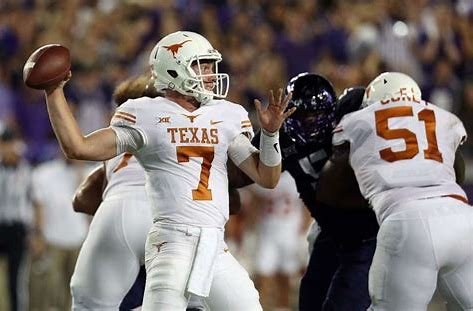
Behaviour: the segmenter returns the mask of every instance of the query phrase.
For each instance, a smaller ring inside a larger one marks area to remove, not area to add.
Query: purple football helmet
[[[298,144],[303,146],[310,143],[325,143],[331,140],[331,133],[335,125],[335,111],[337,99],[334,89],[330,82],[322,76],[317,74],[301,73],[290,80],[286,88],[286,93],[292,92],[292,98],[288,105],[288,108],[296,107],[297,109],[295,113],[285,120],[284,125],[285,132]]]

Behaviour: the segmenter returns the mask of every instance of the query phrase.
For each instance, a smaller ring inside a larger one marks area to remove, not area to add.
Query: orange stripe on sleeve
[[[112,117],[115,118],[121,119],[131,122],[129,123],[135,124],[136,122],[137,121],[129,117],[121,115],[122,114],[117,114],[117,113]]]
[[[136,116],[132,114],[122,111],[117,111],[116,114],[123,114],[121,115],[126,116],[136,120]]]

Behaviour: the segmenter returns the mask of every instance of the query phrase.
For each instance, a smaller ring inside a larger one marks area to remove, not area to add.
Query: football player
[[[368,292],[368,272],[375,247],[375,240],[378,227],[373,212],[366,208],[366,203],[362,200],[354,201],[362,207],[358,209],[350,209],[342,202],[327,201],[328,203],[318,200],[315,195],[322,169],[331,154],[331,134],[339,115],[356,108],[357,91],[353,90],[341,98],[338,104],[332,85],[323,76],[303,74],[295,77],[288,83],[287,92],[294,92],[289,106],[297,107],[298,111],[285,121],[284,129],[288,139],[280,138],[283,157],[283,167],[293,174],[301,196],[315,220],[312,230],[317,230],[315,226],[320,226],[320,233],[314,241],[307,269],[301,281],[299,296],[299,306],[301,310],[366,310],[370,302]],[[348,193],[340,192],[330,196],[336,198],[346,197]],[[340,179],[339,184],[351,184],[349,179]]]
[[[87,176],[78,188],[73,199],[74,211],[94,215],[89,232],[80,252],[71,281],[71,287],[74,309],[98,309],[103,310],[120,308],[129,310],[141,305],[144,287],[144,271],[140,271],[140,266],[144,264],[144,246],[147,234],[152,223],[151,210],[145,192],[145,176],[144,171],[133,156],[126,153],[105,162]],[[114,93],[114,100],[118,106],[130,99],[144,97],[156,98],[158,94],[150,81],[150,75],[144,75],[136,79],[130,79],[120,84]],[[128,296],[124,299],[125,295],[130,289]],[[136,285],[130,290],[135,281]],[[103,280],[107,282],[106,287]]]
[[[461,160],[456,149],[466,140],[466,131],[461,121],[451,113],[423,100],[419,86],[411,77],[399,72],[386,72],[377,77],[367,86],[362,103],[365,108],[344,117],[334,131],[333,142],[335,147],[333,161],[342,165],[348,161],[355,173],[361,192],[373,208],[380,224],[376,250],[369,274],[369,290],[372,301],[370,310],[425,310],[437,286],[446,300],[448,310],[473,310],[473,212],[464,192],[457,182],[462,176],[462,172],[454,167],[461,167]]]
[[[228,90],[228,75],[218,72],[218,65],[222,57],[203,36],[192,32],[179,31],[166,36],[157,43],[150,55],[150,62],[157,90],[164,91],[164,98],[141,98],[128,101],[118,108],[111,122],[111,126],[83,136],[66,102],[63,91],[64,82],[46,90],[48,112],[56,135],[65,154],[71,158],[98,161],[110,159],[124,152],[132,153],[145,169],[147,194],[152,207],[153,225],[148,234],[145,250],[145,260],[147,276],[143,310],[185,310],[191,296],[203,297],[210,308],[217,310],[261,310],[258,294],[246,271],[224,247],[223,236],[224,225],[228,218],[228,179],[226,165],[228,157],[258,184],[272,189],[277,183],[281,172],[278,130],[284,121],[296,108],[285,111],[291,95],[283,96],[282,89],[276,97],[271,93],[268,107],[263,108],[259,100],[255,102],[262,131],[260,149],[253,147],[249,139],[253,134],[251,124],[243,107],[224,100]]]
[[[293,176],[302,199],[315,220],[308,234],[310,257],[307,269],[301,281],[299,296],[299,310],[365,310],[370,304],[368,289],[368,273],[375,247],[378,227],[374,213],[368,207],[367,203],[359,193],[355,179],[349,175],[341,177],[336,184],[347,185],[339,188],[340,192],[332,192],[326,191],[321,201],[316,195],[322,171],[332,152],[332,131],[343,114],[359,109],[364,89],[356,88],[350,89],[338,100],[330,82],[321,75],[310,73],[301,73],[290,80],[286,89],[287,94],[292,92],[292,98],[288,106],[297,108],[296,112],[284,121],[284,127],[280,131],[280,138],[283,170],[287,170]],[[253,143],[258,145],[257,135]],[[240,185],[246,184],[242,179]]]
[[[145,173],[134,157],[126,153],[103,163],[88,175],[77,189],[73,202],[74,211],[94,215],[89,232],[80,253],[71,284],[71,289],[75,305],[80,305],[84,308],[89,309],[120,309],[129,310],[141,306],[142,302],[145,282],[145,271],[139,266],[144,265],[144,247],[147,234],[151,225],[151,211],[145,192]],[[127,80],[118,86],[114,94],[114,101],[119,105],[130,99],[145,97],[156,98],[159,94],[150,82],[150,77],[145,75],[135,79]],[[230,215],[238,212],[240,203],[238,192],[230,187]],[[229,161],[230,186],[234,168]],[[192,308],[200,307],[199,301],[193,301]],[[105,287],[103,279],[108,283]]]

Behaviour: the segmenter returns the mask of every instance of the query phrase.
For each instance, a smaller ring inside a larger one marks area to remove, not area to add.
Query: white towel
[[[201,231],[192,268],[189,277],[187,287],[187,291],[198,296],[204,297],[208,297],[209,295],[215,269],[215,263],[218,253],[218,248],[222,233],[222,230],[217,228],[201,228]]]

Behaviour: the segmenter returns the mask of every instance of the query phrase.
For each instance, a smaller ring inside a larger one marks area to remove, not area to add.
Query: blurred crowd
[[[33,105],[44,101],[42,93],[26,89],[22,82],[22,68],[27,57],[39,46],[49,43],[59,43],[71,48],[74,77],[68,87],[70,98],[75,104],[83,131],[88,132],[108,122],[113,88],[121,81],[146,70],[148,55],[153,45],[165,34],[181,29],[193,30],[204,34],[224,56],[223,69],[231,75],[230,99],[252,110],[253,98],[263,98],[268,89],[275,89],[284,85],[287,79],[302,71],[315,71],[328,77],[339,91],[349,86],[364,85],[379,73],[386,70],[404,71],[414,77],[421,86],[425,98],[458,114],[469,128],[467,120],[472,113],[473,97],[473,19],[473,3],[468,0],[375,0],[340,1],[238,0],[216,1],[170,0],[157,1],[81,0],[59,1],[37,0],[2,0],[0,4],[0,120],[13,124],[20,130],[28,144],[27,158],[36,163],[47,160],[54,151],[49,142],[54,142],[43,105]],[[473,142],[464,149],[473,157]]]
[[[25,88],[22,79],[22,69],[27,58],[36,48],[49,43],[60,43],[71,50],[73,78],[65,89],[84,134],[107,125],[114,106],[111,99],[114,88],[121,81],[146,71],[149,52],[154,44],[164,35],[177,30],[192,30],[203,34],[223,54],[222,71],[230,73],[230,86],[229,99],[244,106],[254,115],[253,98],[264,98],[268,90],[283,87],[289,78],[303,71],[317,72],[332,81],[338,93],[347,87],[366,84],[382,71],[402,71],[414,77],[421,87],[425,99],[457,114],[464,123],[471,138],[462,148],[467,164],[467,191],[472,195],[473,173],[473,74],[473,2],[469,0],[268,0],[159,0],[71,0],[65,1],[43,0],[0,0],[0,123],[18,133],[24,143],[21,154],[29,165],[37,167],[58,158],[59,150],[49,122],[42,92]]]

